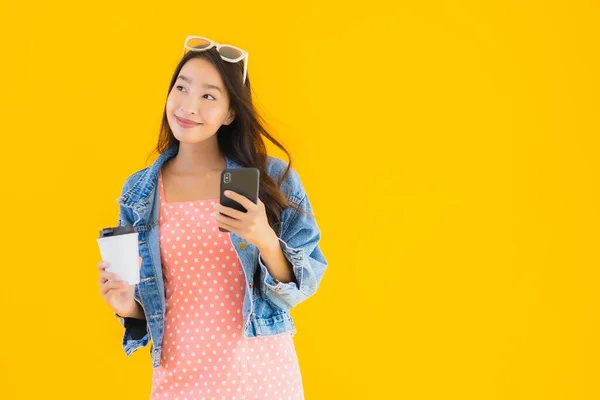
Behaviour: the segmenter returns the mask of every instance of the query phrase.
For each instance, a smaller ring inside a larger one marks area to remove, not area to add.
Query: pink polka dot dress
[[[274,399],[304,399],[301,374],[291,333],[263,337],[245,338],[242,334],[243,319],[242,308],[246,285],[241,263],[231,244],[229,233],[219,231],[213,207],[220,200],[214,199],[186,202],[166,203],[161,173],[158,175],[160,206],[159,226],[161,259],[165,283],[166,307],[164,336],[162,347],[161,365],[153,369],[151,399]]]

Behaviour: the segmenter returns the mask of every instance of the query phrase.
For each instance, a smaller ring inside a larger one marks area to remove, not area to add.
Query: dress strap
[[[164,189],[163,184],[162,175],[162,171],[159,170],[158,179],[159,192],[161,203],[165,201]]]

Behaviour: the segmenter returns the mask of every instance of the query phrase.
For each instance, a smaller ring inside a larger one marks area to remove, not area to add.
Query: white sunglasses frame
[[[248,61],[248,52],[235,46],[227,44],[220,44],[210,39],[203,37],[190,35],[185,38],[183,54],[185,56],[186,50],[198,52],[208,50],[216,46],[217,51],[222,47],[226,46],[234,49],[240,52],[242,55],[235,59],[230,59],[219,54],[223,60],[228,62],[235,63],[240,62],[243,58],[244,62],[243,83],[245,86],[246,81]],[[192,39],[198,39],[203,40],[209,43],[207,47],[200,49],[194,47],[188,46],[188,42]]]

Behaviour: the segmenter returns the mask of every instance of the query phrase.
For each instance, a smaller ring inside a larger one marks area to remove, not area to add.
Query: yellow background
[[[142,1],[70,2],[13,2],[0,8],[0,107],[2,118],[1,194],[2,230],[0,353],[0,399],[146,399],[150,393],[151,365],[148,347],[127,358],[121,347],[122,329],[99,294],[96,239],[99,228],[116,223],[120,190],[128,175],[150,164],[145,161],[155,143],[170,78],[188,34],[202,35],[249,50],[249,71],[258,104],[276,136],[287,145],[313,203],[322,232],[321,247],[330,264],[318,294],[292,311],[298,328],[296,340],[307,399],[600,399],[600,330],[598,248],[600,214],[598,185],[599,7],[595,1],[412,1],[393,6],[377,0],[351,6],[345,2],[163,2],[159,5]]]

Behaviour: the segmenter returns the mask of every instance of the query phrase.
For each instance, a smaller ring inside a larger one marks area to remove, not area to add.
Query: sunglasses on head
[[[244,61],[243,84],[245,84],[247,72],[248,58],[248,53],[240,48],[230,45],[217,43],[207,38],[196,36],[189,36],[185,39],[184,46],[183,55],[185,55],[187,51],[196,51],[196,52],[208,50],[214,47],[217,51],[222,59],[227,62],[236,63],[243,59]]]

